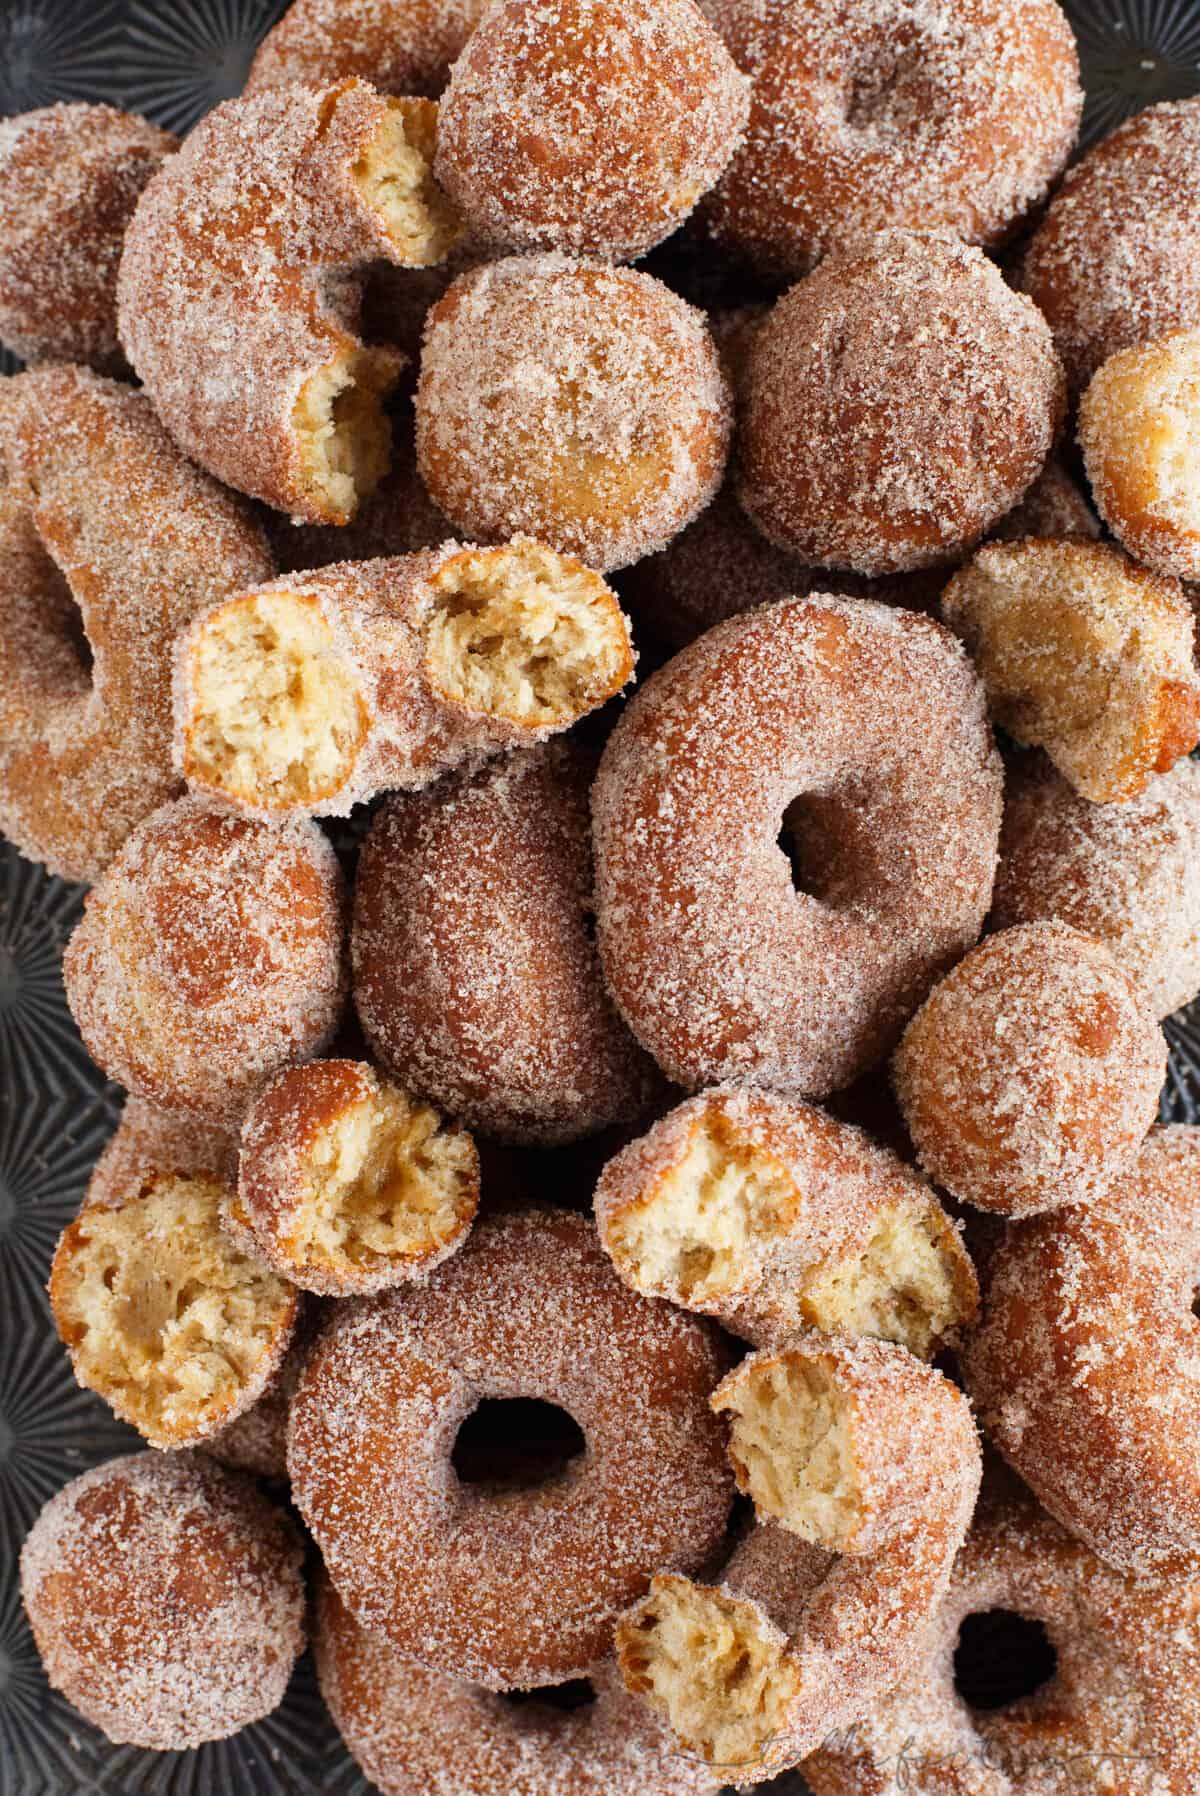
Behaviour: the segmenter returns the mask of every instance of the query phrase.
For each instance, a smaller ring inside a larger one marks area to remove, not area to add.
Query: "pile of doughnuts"
[[[226,1738],[273,1710],[306,1644],[345,1745],[384,1796],[714,1796],[801,1768],[818,1796],[1195,1796],[1200,1787],[1200,1129],[1159,1124],[1168,1016],[1200,993],[1200,693],[1193,591],[1200,559],[1200,99],[1150,108],[1066,170],[1082,114],[1076,45],[1052,0],[296,0],[259,50],[247,89],[176,140],[113,109],[76,103],[0,124],[0,337],[31,366],[0,382],[0,827],[26,856],[90,887],[62,969],[78,1032],[127,1105],[47,1272],[51,1312],[74,1371],[147,1445],[74,1479],[34,1519],[20,1560],[24,1605],[51,1684],[113,1742],[172,1751]]]

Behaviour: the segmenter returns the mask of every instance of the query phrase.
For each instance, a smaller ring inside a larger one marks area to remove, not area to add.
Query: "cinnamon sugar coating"
[[[837,1330],[898,1341],[925,1357],[951,1341],[978,1312],[978,1286],[970,1259],[930,1186],[862,1132],[809,1106],[761,1092],[726,1086],[684,1102],[608,1162],[597,1185],[593,1204],[602,1241],[622,1278],[635,1289],[716,1316],[733,1333],[757,1346],[778,1346],[806,1329]]]
[[[896,1481],[887,1492],[887,1543],[865,1552],[831,1552],[813,1540],[839,1534],[827,1521],[807,1540],[772,1520],[759,1521],[736,1550],[716,1586],[665,1573],[655,1579],[648,1597],[623,1617],[617,1628],[617,1657],[626,1684],[667,1718],[678,1741],[738,1788],[752,1786],[798,1764],[836,1729],[852,1725],[903,1675],[911,1663],[947,1590],[954,1559],[967,1531],[979,1486],[980,1450],[969,1406],[955,1386],[900,1348],[869,1341],[812,1343],[833,1364],[832,1392],[860,1384],[883,1415],[908,1399],[924,1404],[929,1438],[937,1442],[918,1478]],[[839,1490],[858,1488],[853,1452],[832,1469]],[[801,1409],[807,1423],[820,1419],[821,1404],[813,1394]],[[823,1442],[802,1440],[800,1452],[812,1446],[811,1467],[818,1474]]]
[[[236,1181],[238,1146],[236,1135],[196,1118],[158,1109],[140,1097],[130,1096],[125,1102],[118,1125],[94,1166],[85,1192],[84,1205],[115,1208],[147,1192],[159,1177],[198,1178],[214,1183],[228,1184]]]
[[[381,1079],[363,1061],[319,1060],[278,1073],[257,1094],[242,1124],[236,1195],[229,1193],[223,1217],[228,1231],[281,1276],[302,1289],[332,1296],[374,1292],[423,1277],[462,1245],[479,1204],[479,1158],[470,1136]]]
[[[163,421],[185,451],[227,483],[311,522],[346,523],[388,470],[388,431],[381,404],[404,365],[397,350],[363,344],[358,334],[362,270],[375,258],[416,266],[441,261],[461,234],[458,222],[431,177],[437,110],[430,101],[387,99],[362,80],[350,79],[330,85],[276,88],[221,105],[206,117],[144,193],[127,236],[118,284],[122,345]]]
[[[1146,570],[1104,543],[1030,539],[1021,542],[985,545],[949,583],[941,596],[941,615],[965,643],[981,674],[994,718],[1022,744],[1042,748],[1081,795],[1096,802],[1123,802],[1141,794],[1153,773],[1165,773],[1200,741],[1200,679],[1194,659],[1194,616],[1178,581]]]
[[[779,301],[753,340],[739,436],[740,500],[765,535],[812,563],[877,575],[949,561],[1004,517],[1030,486],[1045,464],[1064,411],[1064,380],[1048,328],[1031,303],[1011,290],[983,253],[944,236],[890,230],[867,243],[832,255]]]
[[[261,1396],[250,1407],[203,1443],[203,1453],[229,1468],[280,1484],[288,1478],[286,1452],[287,1426],[290,1407],[313,1340],[321,1323],[323,1307],[319,1300],[301,1296],[295,1329],[286,1355]]]
[[[1074,390],[1080,391],[1101,365],[1116,352],[1177,330],[1200,327],[1200,97],[1154,105],[1126,120],[1070,169],[1023,258],[1019,279],[1048,321]]]
[[[1100,943],[1058,921],[1029,923],[986,938],[940,982],[909,1024],[892,1063],[893,1085],[926,1173],[959,1200],[1009,1217],[1093,1202],[1131,1169],[1155,1116],[1166,1065],[1166,1044],[1144,994]]]
[[[1058,1526],[1012,1481],[985,1494],[946,1595],[912,1672],[839,1742],[831,1742],[804,1762],[804,1777],[816,1796],[891,1796],[899,1787],[915,1796],[1075,1796],[1084,1788],[1127,1796],[1191,1796],[1200,1777],[1196,1690],[1200,1682],[1199,1583],[1194,1576],[1130,1578],[1108,1568]],[[1032,1693],[994,1710],[968,1707],[955,1691],[955,1654],[964,1621],[1000,1610],[1042,1623],[1057,1658],[1052,1676]]]
[[[748,115],[748,83],[693,0],[501,0],[490,7],[452,71],[440,110],[436,175],[479,240],[508,250],[552,250],[631,261],[670,235],[724,170]]]
[[[719,1427],[707,1400],[728,1361],[708,1325],[626,1291],[601,1251],[589,1222],[563,1211],[540,1209],[503,1214],[480,1222],[459,1254],[433,1274],[428,1284],[342,1307],[313,1352],[290,1411],[289,1462],[294,1497],[317,1541],[339,1594],[360,1624],[423,1663],[494,1689],[525,1688],[580,1676],[610,1649],[614,1619],[662,1566],[694,1572],[720,1544],[732,1498]],[[534,1488],[462,1484],[449,1464],[459,1426],[482,1399],[522,1396],[556,1403],[575,1417],[588,1443],[558,1476]]]
[[[170,662],[172,638],[191,616],[240,583],[270,578],[273,568],[265,543],[246,506],[187,464],[141,395],[80,368],[49,367],[0,382],[0,827],[24,853],[67,879],[95,880],[138,822],[180,789],[170,761]]]
[[[263,820],[319,814],[347,815],[354,804],[393,787],[419,788],[455,766],[475,765],[505,748],[544,740],[617,694],[634,669],[629,627],[615,596],[598,574],[532,540],[519,538],[499,547],[477,548],[451,542],[410,557],[334,565],[237,594],[198,617],[177,643],[175,661],[176,760],[193,793]]]
[[[629,1025],[671,1078],[691,1089],[724,1081],[761,1084],[790,1096],[818,1097],[842,1086],[885,1055],[936,977],[974,943],[989,905],[1000,819],[1001,777],[974,671],[947,633],[928,619],[866,601],[814,594],[731,619],[682,652],[638,692],[608,742],[593,795],[599,943],[610,988]],[[782,827],[799,870],[777,843]]]
[[[362,77],[386,94],[437,97],[477,22],[484,0],[293,0],[284,16],[259,45],[244,92],[299,82],[325,82],[352,76]]]
[[[372,1049],[400,1083],[490,1137],[547,1144],[568,1141],[644,1115],[662,1085],[652,1064],[620,1020],[606,992],[596,948],[588,933],[593,901],[588,798],[595,758],[572,743],[517,754],[471,777],[443,783],[420,797],[393,796],[374,819],[360,861],[351,934],[355,1004]]]
[[[637,271],[547,254],[493,262],[459,277],[428,315],[416,407],[418,465],[433,500],[461,530],[488,541],[524,530],[602,570],[620,567],[665,545],[714,496],[724,469],[730,426],[729,390],[702,316],[658,281]]]
[[[1200,1414],[1200,1381],[1193,1300],[1200,1235],[1200,1131],[1174,1125],[1152,1131],[1133,1169],[1092,1205],[1025,1221],[1007,1231],[986,1270],[983,1318],[967,1345],[963,1369],[991,1439],[1059,1521],[1113,1566],[1139,1576],[1181,1572],[1200,1564],[1200,1470],[1193,1447]]]
[[[747,258],[763,271],[792,278],[806,272],[833,248],[893,226],[939,229],[984,246],[998,242],[1041,200],[1065,164],[1077,132],[1082,105],[1077,51],[1069,24],[1054,0],[921,0],[915,5],[892,0],[709,0],[705,10],[752,81],[751,118],[744,142],[704,210],[706,225],[719,246]]]
[[[110,1077],[157,1106],[228,1128],[236,1126],[259,1083],[279,1068],[318,1053],[335,1031],[344,998],[342,882],[332,848],[311,821],[274,828],[209,812],[193,799],[162,807],[137,829],[92,893],[64,954],[64,978],[70,1007],[89,1051]]]
[[[591,1669],[589,1676],[596,1698],[589,1706],[569,1712],[532,1700],[514,1706],[491,1691],[418,1664],[357,1624],[326,1578],[318,1589],[314,1647],[322,1695],[351,1753],[381,1796],[540,1796],[713,1796],[719,1782],[709,1769],[679,1754],[654,1716],[626,1693],[610,1661]]]
[[[124,233],[143,189],[166,158],[178,148],[177,140],[144,120],[103,104],[61,103],[0,121],[0,209],[6,224],[0,250],[0,338],[16,355],[29,362],[60,360],[91,365],[103,373],[119,373],[125,366],[117,336],[117,273]]]
[[[1200,993],[1200,764],[1188,757],[1166,774],[1152,779],[1140,796],[1121,805],[1096,805],[1082,797],[1039,755],[1009,772],[992,920],[1001,928],[1055,917],[1103,943],[1123,970],[1144,989],[1154,1015],[1162,1019]]]
[[[250,1483],[199,1456],[146,1453],[111,1460],[86,1472],[58,1492],[43,1508],[21,1550],[21,1592],[49,1682],[113,1742],[176,1752],[231,1735],[277,1708],[305,1639],[301,1540],[288,1518]]]

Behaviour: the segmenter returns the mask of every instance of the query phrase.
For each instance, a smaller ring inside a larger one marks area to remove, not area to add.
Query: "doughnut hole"
[[[427,626],[426,659],[431,684],[445,698],[476,713],[499,717],[533,730],[566,725],[620,691],[634,669],[628,625],[615,598],[599,575],[537,543],[521,541],[504,547],[469,551],[450,557],[429,583],[434,602]]]
[[[774,1518],[799,1537],[838,1553],[853,1549],[864,1520],[853,1438],[853,1402],[821,1359],[784,1356],[762,1360],[732,1387],[725,1386],[714,1395],[714,1408],[731,1417],[730,1456],[741,1489],[752,1498],[757,1514]]]
[[[786,1639],[752,1603],[676,1576],[655,1577],[649,1597],[617,1625],[617,1659],[628,1689],[647,1698],[666,1719],[681,1744],[710,1763],[731,1771],[756,1764],[769,1744],[781,1732],[788,1710],[802,1686],[799,1669],[786,1657]]]
[[[315,598],[287,592],[269,591],[238,596],[210,615],[195,635],[187,670],[188,717],[185,723],[182,771],[189,782],[216,790],[233,800],[269,808],[320,803],[346,787],[368,734],[369,715],[359,682],[335,640],[333,631]]]
[[[1120,352],[1108,360],[1095,375],[1080,405],[1079,436],[1091,484],[1103,517],[1133,556],[1158,571],[1194,580],[1200,578],[1200,332],[1193,329]]]
[[[464,234],[458,213],[436,182],[432,172],[437,143],[438,106],[433,100],[407,97],[388,99],[385,117],[352,170],[352,176],[366,202],[381,220],[392,242],[397,260],[404,266],[420,268],[442,262]]]
[[[1022,744],[1041,747],[1080,795],[1094,802],[1120,802],[1140,795],[1155,772],[1165,773],[1200,741],[1200,686],[1193,655],[1194,618],[1179,583],[1135,565],[1118,551],[1099,543],[1035,540],[986,546],[950,582],[941,598],[943,619],[963,640],[981,676],[994,719]]]
[[[295,1319],[296,1296],[289,1286],[236,1246],[222,1232],[219,1219],[224,1187],[203,1178],[157,1177],[145,1193],[115,1209],[88,1206],[62,1236],[51,1268],[50,1299],[59,1332],[70,1352],[79,1381],[99,1394],[155,1447],[176,1447],[204,1440],[256,1396],[282,1354]]]
[[[299,456],[299,475],[305,496],[311,501],[320,521],[338,525],[349,524],[361,502],[371,495],[389,470],[391,433],[383,402],[399,377],[401,361],[393,351],[351,345],[342,349],[303,383],[294,407],[292,423]]]
[[[974,1294],[964,1286],[958,1242],[939,1215],[900,1205],[880,1210],[863,1250],[817,1273],[798,1296],[801,1318],[819,1331],[871,1337],[902,1344],[918,1357],[926,1360],[972,1315]]]

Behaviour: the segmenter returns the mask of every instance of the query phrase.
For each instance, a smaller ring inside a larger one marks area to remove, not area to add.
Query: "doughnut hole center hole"
[[[1013,1611],[996,1609],[968,1615],[961,1625],[954,1655],[954,1689],[970,1709],[986,1713],[1000,1710],[1034,1694],[1054,1678],[1057,1668],[1057,1653],[1042,1623]]]
[[[31,601],[29,621],[33,633],[40,639],[41,653],[53,685],[84,696],[92,689],[94,656],[81,609],[65,576],[52,556],[39,541],[32,549],[33,566],[28,569],[27,586]]]
[[[850,68],[846,85],[845,116],[849,129],[867,133],[910,133],[920,121],[923,100],[928,101],[928,48],[910,39],[890,37],[886,42],[866,44]]]
[[[460,1427],[451,1456],[451,1464],[461,1484],[507,1491],[539,1488],[560,1478],[586,1448],[584,1432],[566,1410],[540,1399],[514,1398],[482,1400]]]
[[[844,908],[861,901],[862,892],[879,890],[884,882],[884,868],[879,852],[878,820],[859,793],[848,789],[826,794],[804,794],[790,801],[783,814],[776,844],[789,864],[794,891],[832,908]]]
[[[503,1700],[516,1709],[525,1710],[550,1709],[562,1714],[571,1713],[590,1706],[596,1702],[596,1691],[588,1679],[575,1679],[562,1684],[528,1690],[515,1690],[504,1693]]]

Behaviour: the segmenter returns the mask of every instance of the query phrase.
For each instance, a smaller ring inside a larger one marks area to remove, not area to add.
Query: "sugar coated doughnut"
[[[129,229],[119,276],[119,317],[122,345],[162,420],[186,453],[227,483],[311,522],[346,523],[387,470],[389,431],[380,403],[404,365],[396,350],[366,346],[357,334],[361,284],[355,272],[375,258],[416,265],[442,260],[460,229],[430,172],[437,113],[432,101],[387,99],[362,80],[350,79],[333,85],[284,87],[223,104],[208,114],[146,190]]]
[[[994,718],[1022,744],[1041,747],[1082,796],[1097,802],[1120,802],[1138,796],[1155,772],[1165,773],[1200,741],[1200,681],[1193,652],[1194,619],[1179,582],[1141,568],[1107,544],[1030,539],[1023,542],[985,545],[949,583],[941,598],[942,617],[962,638],[982,676]]]
[[[1049,322],[1073,387],[1079,391],[1103,363],[1116,352],[1200,322],[1200,97],[1157,104],[1124,121],[1070,170],[1025,253],[1019,280]]]
[[[1150,567],[1191,580],[1200,579],[1200,494],[1193,474],[1200,451],[1200,329],[1193,329],[1124,350],[1111,357],[1094,376],[1079,407],[1079,436],[1092,489],[1105,520],[1132,556]]]
[[[119,1458],[93,1468],[60,1490],[42,1509],[20,1552],[21,1594],[50,1683],[113,1742],[176,1752],[230,1736],[278,1707],[305,1640],[301,1542],[289,1519],[249,1482],[199,1456],[146,1453]]]
[[[415,556],[337,565],[236,594],[201,615],[177,642],[175,671],[176,762],[193,792],[258,818],[347,812],[388,787],[420,787],[456,765],[477,763],[502,749],[543,740],[616,694],[634,671],[629,626],[610,587],[582,564],[525,538],[482,549],[450,543]]]
[[[713,497],[723,473],[730,429],[730,398],[715,349],[701,316],[657,280],[640,272],[550,254],[493,261],[457,279],[427,319],[416,408],[418,464],[433,500],[460,529],[487,541],[524,531],[601,569],[620,567],[663,546]]]
[[[382,1796],[620,1796],[714,1796],[718,1782],[711,1770],[676,1752],[663,1726],[645,1707],[627,1694],[610,1661],[591,1669],[592,1700],[570,1711],[554,1706],[554,1689],[539,1703],[536,1693],[516,1704],[485,1688],[430,1669],[397,1653],[386,1641],[361,1628],[326,1578],[319,1586],[314,1646],[322,1695],[353,1757]]]
[[[1057,920],[1027,924],[988,937],[940,981],[908,1026],[893,1061],[893,1084],[922,1165],[931,1178],[961,1201],[1012,1217],[1092,1202],[1131,1168],[1155,1115],[1166,1066],[1166,1044],[1144,993],[1101,943]]]
[[[686,649],[640,689],[608,742],[593,795],[599,944],[611,990],[629,1025],[671,1078],[692,1089],[724,1081],[761,1084],[793,1096],[818,1097],[848,1083],[887,1052],[935,978],[976,940],[990,901],[1002,802],[1000,771],[974,670],[946,632],[929,619],[869,602],[811,594],[729,620]],[[778,843],[782,826],[798,871]]]
[[[1200,1466],[1193,1448],[1200,1416],[1200,1381],[1192,1306],[1200,1238],[1200,1130],[1175,1125],[1152,1131],[1133,1170],[1087,1209],[1071,1208],[1023,1222],[1007,1231],[986,1268],[983,1320],[967,1345],[963,1369],[991,1439],[1061,1523],[1110,1563],[1137,1576],[1200,1565]]]
[[[978,1286],[970,1258],[929,1186],[861,1131],[805,1104],[757,1091],[716,1088],[677,1107],[607,1164],[596,1187],[594,1207],[602,1242],[623,1279],[640,1292],[716,1316],[735,1334],[757,1345],[776,1344],[807,1328],[883,1337],[928,1358],[978,1313]]]
[[[1200,763],[1184,758],[1168,773],[1150,780],[1142,794],[1122,805],[1096,805],[1080,797],[1041,756],[1009,773],[993,919],[1001,928],[1055,917],[1105,944],[1124,971],[1144,989],[1155,1017],[1164,1018],[1200,993]]]
[[[166,1174],[184,1179],[201,1178],[212,1183],[233,1183],[236,1179],[238,1145],[236,1135],[198,1119],[157,1109],[139,1097],[127,1097],[116,1130],[97,1159],[86,1188],[85,1205],[114,1208],[148,1191],[155,1180]]]
[[[894,226],[942,229],[980,245],[997,243],[1040,201],[1064,165],[1076,137],[1082,106],[1077,50],[1069,23],[1053,0],[838,0],[814,0],[776,5],[760,0],[708,0],[706,10],[753,83],[751,117],[744,143],[706,208],[706,222],[716,240],[769,272],[793,276],[806,272],[835,245]]]
[[[240,583],[266,580],[274,572],[264,539],[243,504],[189,465],[159,424],[146,398],[82,369],[56,366],[0,381],[0,828],[25,854],[68,879],[93,880],[112,859],[134,826],[180,788],[171,766],[170,663],[172,638],[194,613]]]
[[[280,1067],[317,1054],[335,1032],[344,996],[342,882],[332,849],[315,824],[306,821],[278,829],[213,813],[192,799],[163,807],[140,825],[92,893],[64,954],[64,979],[71,1010],[91,1055],[110,1077],[156,1105],[230,1127],[238,1122],[257,1086]]]
[[[225,1214],[227,1228],[282,1277],[302,1289],[333,1296],[377,1291],[424,1275],[462,1245],[479,1203],[479,1158],[470,1136],[356,1060],[314,1061],[279,1073],[257,1093],[242,1124],[236,1197],[231,1192]]]
[[[230,1468],[278,1483],[287,1481],[286,1441],[288,1417],[291,1404],[313,1340],[322,1320],[322,1305],[318,1300],[301,1297],[296,1325],[289,1348],[277,1372],[256,1402],[203,1443],[203,1453]]]
[[[117,273],[124,233],[142,191],[164,160],[178,148],[177,140],[146,121],[106,105],[75,102],[54,105],[0,121],[0,208],[5,220],[4,242],[0,247],[0,340],[25,361],[59,360],[88,364],[105,373],[119,373],[124,365],[117,334]]]
[[[969,1406],[955,1386],[900,1347],[879,1342],[812,1339],[776,1356],[755,1356],[722,1387],[715,1400],[736,1410],[734,1452],[762,1513],[783,1509],[789,1522],[763,1518],[738,1547],[716,1586],[668,1573],[655,1578],[648,1596],[623,1617],[616,1632],[618,1660],[626,1685],[664,1715],[680,1744],[741,1788],[793,1767],[830,1734],[862,1716],[907,1670],[946,1591],[954,1559],[967,1531],[980,1482],[980,1451]]]
[[[723,171],[747,121],[748,83],[693,0],[537,0],[501,0],[490,7],[455,66],[441,104],[435,174],[478,240],[515,250],[557,250],[629,261],[643,254],[674,231]]]
[[[913,1671],[860,1722],[805,1761],[804,1777],[816,1796],[888,1796],[899,1789],[917,1796],[1076,1796],[1083,1790],[1112,1792],[1114,1796],[1190,1796],[1200,1777],[1197,1700],[1200,1666],[1195,1620],[1200,1584],[1193,1578],[1126,1578],[1104,1565],[1042,1512],[1013,1481],[1011,1489],[988,1489],[955,1567],[950,1586]],[[977,1707],[957,1694],[956,1657],[966,1648],[972,1623],[994,1642],[987,1668],[989,1685]],[[1047,1673],[1031,1693],[1005,1703],[1004,1679],[1026,1689],[1039,1668],[1031,1645],[1013,1641],[1006,1654],[996,1620],[1007,1616],[1043,1630]]]
[[[575,744],[562,743],[518,755],[423,795],[393,796],[373,820],[360,860],[355,892],[352,955],[356,1009],[374,1052],[400,1083],[491,1137],[548,1144],[577,1138],[644,1115],[662,1083],[608,999],[589,926],[593,902],[588,797],[595,759]]]
[[[245,92],[302,82],[324,83],[348,76],[362,76],[383,92],[400,96],[421,95],[436,98],[477,22],[484,0],[293,0],[281,21],[266,35],[253,61]]]
[[[509,1212],[480,1222],[461,1251],[422,1285],[341,1310],[310,1356],[290,1413],[289,1460],[294,1498],[313,1533],[339,1594],[359,1622],[409,1656],[497,1691],[582,1677],[610,1649],[615,1618],[661,1567],[695,1571],[721,1542],[731,1498],[720,1429],[707,1401],[727,1362],[707,1324],[627,1292],[602,1252],[589,1222],[562,1210]],[[549,1400],[572,1414],[585,1435],[586,1449],[558,1475],[536,1487],[502,1488],[459,1481],[450,1454],[460,1426],[484,1398]]]
[[[891,230],[864,245],[833,255],[778,302],[753,340],[739,438],[741,502],[764,534],[811,562],[876,575],[948,561],[1003,517],[1037,477],[1051,448],[1063,411],[1063,378],[1048,329],[1032,305],[1007,287],[999,271],[981,252],[948,238]]]

